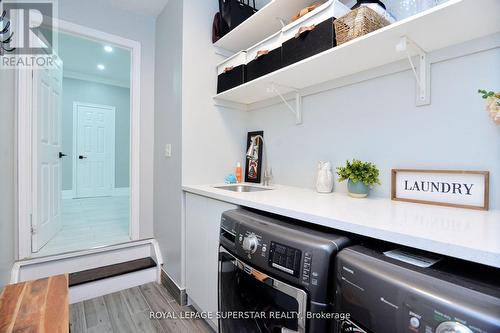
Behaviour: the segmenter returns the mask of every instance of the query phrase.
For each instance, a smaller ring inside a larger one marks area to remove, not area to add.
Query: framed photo
[[[245,182],[254,183],[261,183],[262,165],[261,167],[262,162],[263,140],[261,139],[264,135],[264,131],[257,131],[255,132],[249,132],[247,136],[247,148],[246,152],[251,154],[251,156],[246,156],[245,169]],[[260,135],[261,137],[257,137]]]
[[[444,170],[425,170],[403,169],[392,169],[392,181],[391,196],[392,200],[436,205],[463,208],[482,210],[488,210],[489,206],[489,171],[466,171]]]

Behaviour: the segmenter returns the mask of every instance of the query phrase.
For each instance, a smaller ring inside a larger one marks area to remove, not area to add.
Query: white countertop
[[[235,204],[273,213],[332,228],[454,257],[500,268],[500,210],[488,211],[480,211],[401,202],[397,202],[384,198],[354,199],[343,193],[320,194],[311,189],[274,185],[273,190],[267,191],[241,193],[213,188],[224,184],[204,185],[183,186],[184,191]]]

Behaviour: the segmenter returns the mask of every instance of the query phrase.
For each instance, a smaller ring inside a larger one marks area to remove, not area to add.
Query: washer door
[[[307,308],[307,294],[302,290],[275,279],[255,269],[236,258],[220,246],[219,257],[219,333],[226,333],[258,333],[305,332],[305,316]]]

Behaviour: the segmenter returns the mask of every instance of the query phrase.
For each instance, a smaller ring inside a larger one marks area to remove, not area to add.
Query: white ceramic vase
[[[320,161],[318,164],[318,171],[316,181],[316,189],[318,193],[331,193],[333,189],[334,180],[332,170],[332,166],[330,162],[324,162]]]

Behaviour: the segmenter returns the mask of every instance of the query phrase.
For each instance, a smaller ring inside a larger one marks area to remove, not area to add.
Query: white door
[[[75,174],[74,177],[76,189],[75,193],[77,198],[111,196],[114,190],[115,170],[115,108],[107,106],[76,103],[74,105],[74,134],[75,132],[74,155],[73,159],[75,166],[74,170]]]
[[[34,129],[33,133],[34,147],[33,156],[34,160],[33,179],[33,190],[36,200],[33,200],[32,221],[32,251],[37,252],[61,229],[61,181],[62,177],[61,158],[61,126],[62,116],[61,112],[62,96],[62,63],[59,58],[54,68],[33,70],[33,109]]]

